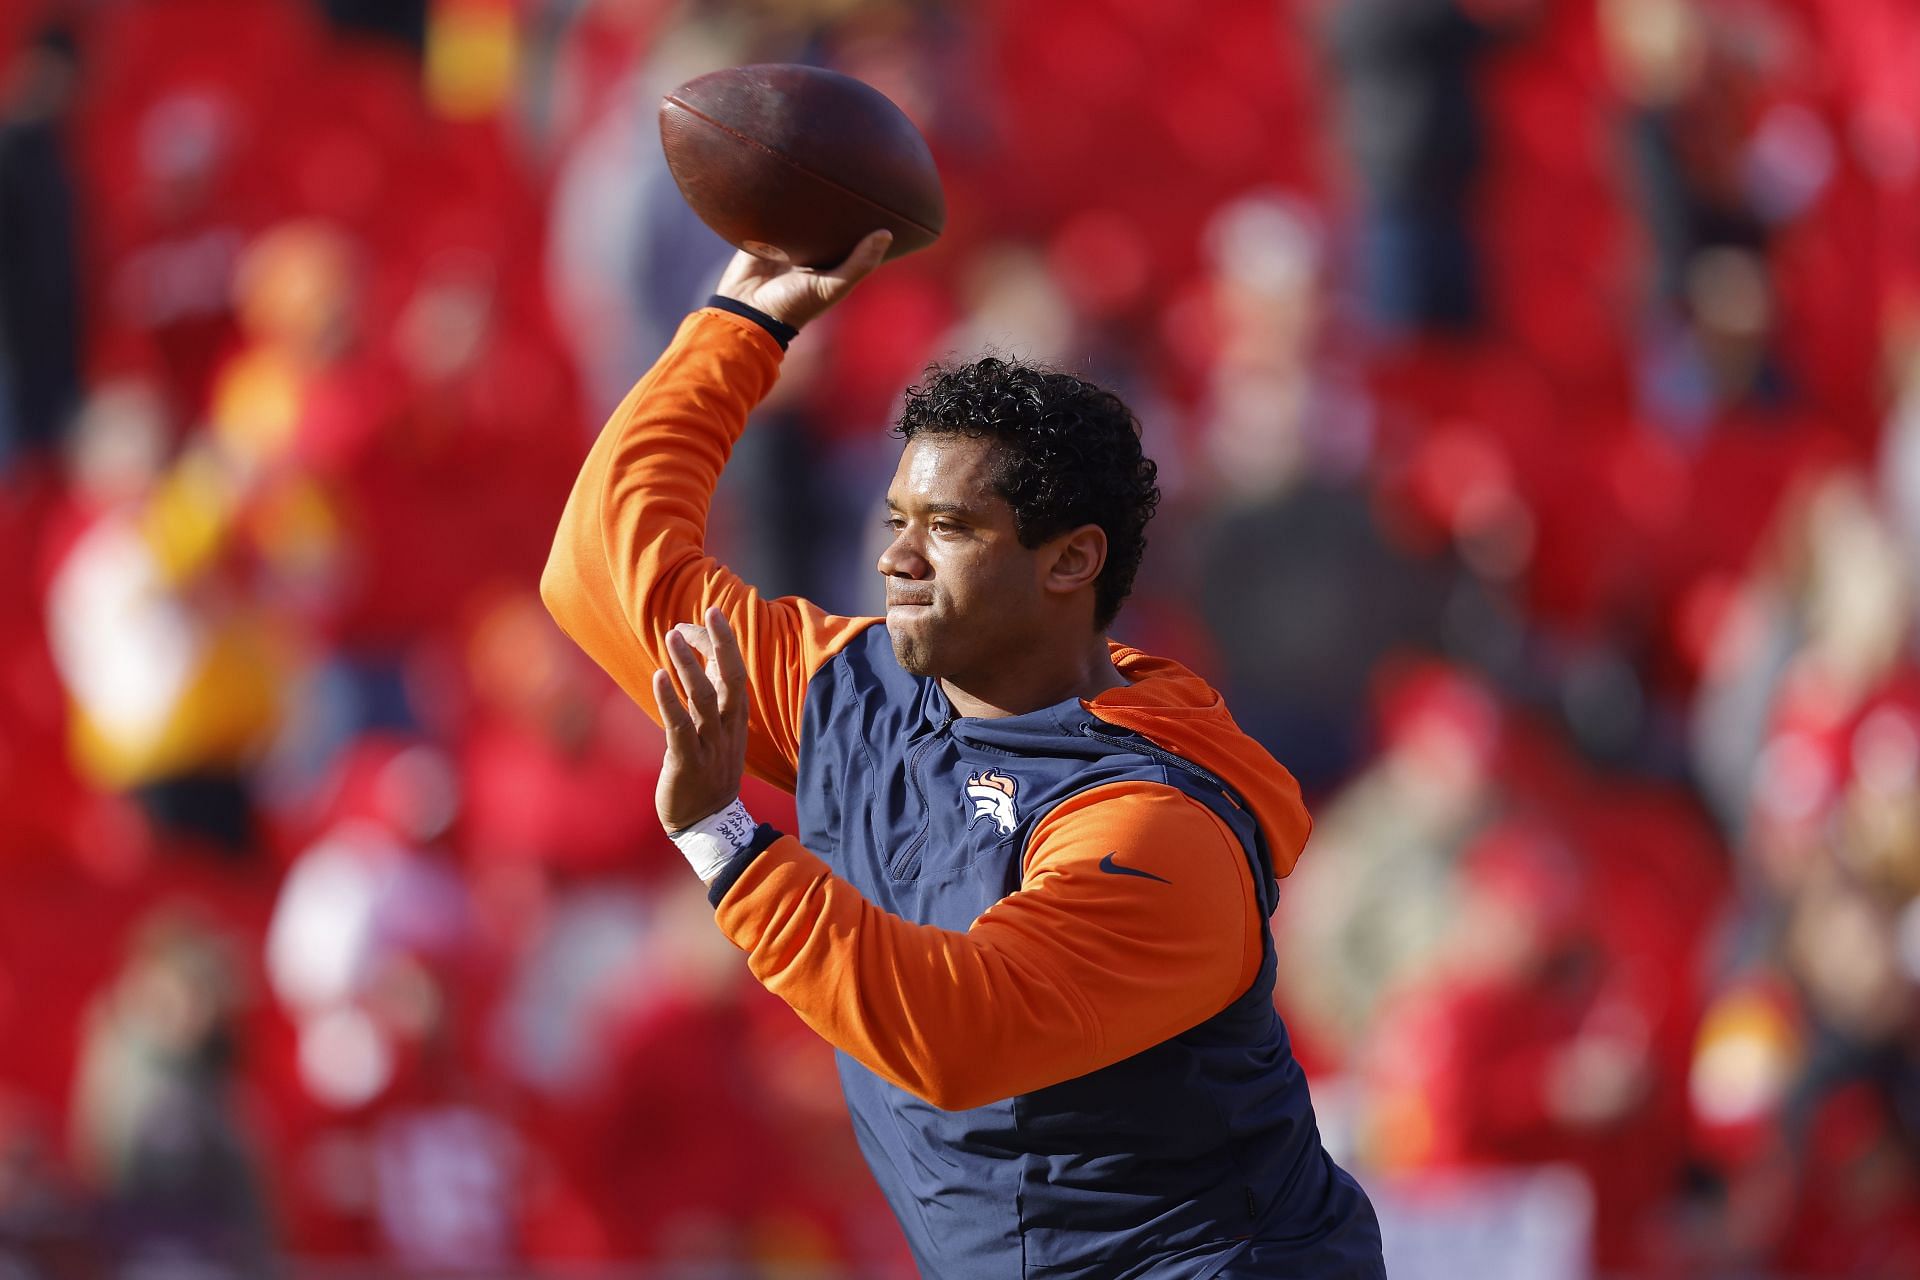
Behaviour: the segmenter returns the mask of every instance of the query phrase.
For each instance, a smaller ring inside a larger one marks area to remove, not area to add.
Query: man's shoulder
[[[879,727],[865,722],[874,714],[903,717],[919,713],[926,699],[928,682],[903,670],[896,660],[883,618],[848,619],[859,626],[831,656],[812,671],[805,699],[810,733],[864,727],[869,730]]]
[[[884,619],[877,617],[848,617],[835,620],[850,633],[830,659],[814,670],[815,681],[826,678],[842,684],[907,688],[917,683],[916,679],[900,669],[894,658]]]

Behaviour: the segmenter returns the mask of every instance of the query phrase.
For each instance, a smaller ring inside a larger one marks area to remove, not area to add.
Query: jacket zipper
[[[920,805],[922,818],[919,830],[915,837],[888,868],[890,878],[897,880],[914,879],[917,875],[921,860],[920,856],[930,832],[931,816],[925,790],[919,779],[919,764],[925,753],[940,737],[944,736],[955,717],[951,711],[933,732],[916,745],[908,757],[906,767],[907,778],[911,792]]]

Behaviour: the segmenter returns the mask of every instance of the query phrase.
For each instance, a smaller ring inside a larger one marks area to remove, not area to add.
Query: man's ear
[[[1062,535],[1050,542],[1051,558],[1047,561],[1042,586],[1051,593],[1070,594],[1093,586],[1104,567],[1107,554],[1107,535],[1097,524],[1082,525]]]

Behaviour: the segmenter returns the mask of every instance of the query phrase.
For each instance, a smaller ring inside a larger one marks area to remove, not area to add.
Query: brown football
[[[829,266],[842,261],[864,235],[881,227],[894,232],[889,258],[927,247],[940,235],[945,219],[944,196],[932,155],[915,126],[886,96],[857,79],[814,67],[772,63],[721,70],[695,78],[663,97],[660,112],[661,139],[669,168],[689,205],[710,227],[733,245],[761,256],[812,267]]]

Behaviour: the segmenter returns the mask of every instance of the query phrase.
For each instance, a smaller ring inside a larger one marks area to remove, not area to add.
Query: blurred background
[[[710,289],[728,250],[681,205],[656,141],[658,95],[701,71],[756,61],[815,61],[880,86],[927,132],[946,178],[952,221],[936,248],[886,268],[798,343],[727,477],[713,542],[753,582],[869,612],[891,412],[926,360],[991,347],[1055,361],[1120,389],[1142,416],[1167,496],[1120,638],[1194,665],[1307,788],[1319,825],[1275,919],[1285,1012],[1333,1147],[1375,1193],[1397,1277],[1913,1276],[1920,1273],[1920,1016],[1920,10],[1909,0],[951,0],[14,0],[0,9],[0,1277],[445,1276],[869,1277],[910,1275],[905,1249],[854,1149],[826,1048],[751,980],[651,815],[658,733],[550,624],[534,593],[553,523],[598,422]],[[790,822],[790,800],[758,791],[755,813]]]

